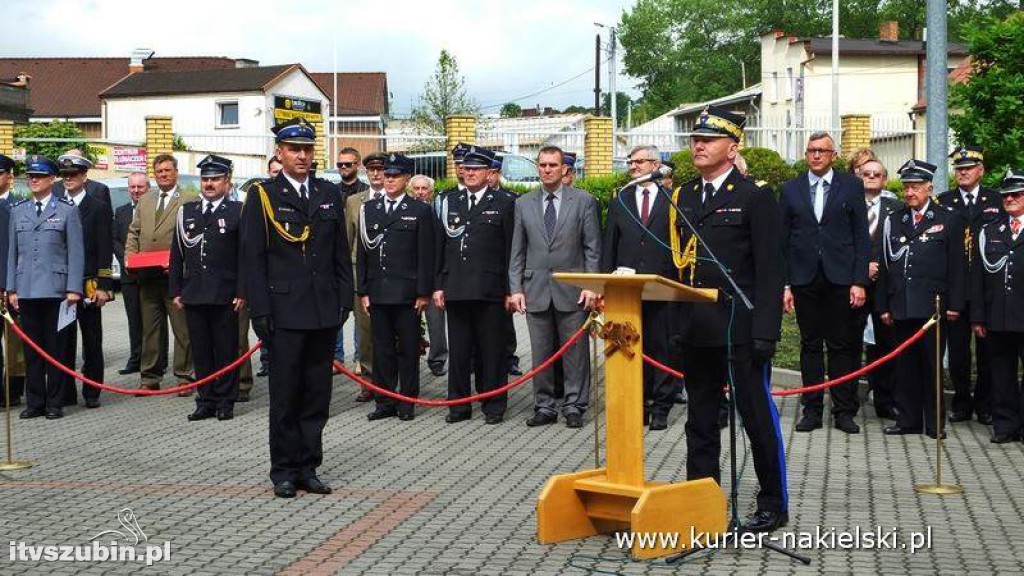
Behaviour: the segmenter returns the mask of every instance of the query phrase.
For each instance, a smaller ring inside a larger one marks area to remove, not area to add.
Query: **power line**
[[[543,89],[529,94],[511,99],[508,99],[499,103],[483,105],[480,109],[498,108],[509,102],[516,102],[542,94],[554,89],[562,86],[580,78],[594,70],[594,66],[591,66],[586,70],[572,77]]]

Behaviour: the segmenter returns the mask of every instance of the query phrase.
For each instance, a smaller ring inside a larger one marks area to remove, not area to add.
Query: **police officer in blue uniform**
[[[234,361],[239,347],[238,316],[245,306],[243,293],[240,254],[240,227],[242,204],[230,199],[232,163],[229,159],[210,154],[198,163],[201,179],[200,201],[188,203],[179,208],[171,249],[169,273],[169,292],[176,307],[184,309],[193,350],[193,361],[197,379],[204,378]],[[196,400],[196,410],[187,417],[190,422],[215,417],[219,420],[231,420],[238,395],[238,369],[200,387]]]
[[[284,166],[276,177],[254,185],[250,190],[242,213],[243,263],[249,309],[253,327],[260,339],[272,346],[274,353],[269,375],[271,476],[276,497],[294,498],[297,489],[320,494],[331,493],[331,488],[317,477],[317,468],[322,464],[322,432],[328,419],[331,393],[333,351],[336,334],[354,299],[351,258],[345,225],[344,201],[336,185],[312,175],[316,134],[308,122],[299,117],[275,127],[277,156]]]
[[[451,191],[442,197],[439,208],[442,248],[438,256],[439,269],[434,296],[435,305],[447,310],[450,349],[448,398],[453,399],[469,396],[474,363],[473,356],[476,349],[476,390],[484,393],[507,383],[507,303],[509,295],[508,268],[514,224],[514,201],[508,195],[489,189],[487,177],[493,158],[493,152],[471,145],[463,158],[462,167],[465,189]],[[501,424],[507,405],[507,394],[501,394],[485,400],[480,404],[487,424]],[[471,419],[471,405],[451,406],[445,422],[454,423]]]
[[[1019,362],[1024,355],[1024,310],[1020,296],[1024,291],[1024,244],[1024,170],[1015,171],[1010,169],[1001,183],[1000,195],[1006,216],[983,225],[976,238],[971,271],[970,319],[974,334],[981,340],[987,341],[991,355],[992,395],[992,443],[1001,444],[1024,439],[1024,398],[1018,373]]]
[[[964,222],[960,215],[934,202],[931,197],[935,166],[921,160],[910,160],[898,170],[904,186],[905,207],[887,216],[883,224],[881,255],[875,305],[882,322],[893,327],[896,342],[902,342],[914,335],[935,312],[935,298],[940,298],[942,332],[947,322],[954,322],[965,312],[966,270],[964,247]],[[919,434],[924,430],[931,437],[942,434],[941,413],[937,430],[934,398],[936,353],[936,330],[932,329],[896,359],[897,382],[894,393],[897,408],[896,423],[883,429],[886,435]]]
[[[12,192],[14,173],[15,161],[6,155],[0,154],[0,292],[5,290],[7,271],[7,257],[9,241],[9,229],[11,218],[11,209],[16,200]],[[10,388],[9,398],[11,406],[19,406],[24,392],[24,377],[12,375],[5,379],[4,354],[0,354],[0,405],[7,401],[8,395],[5,389],[9,378]],[[0,329],[0,346],[4,345],[2,337],[5,330]],[[10,341],[8,348],[15,343]],[[10,353],[14,353],[13,348]]]
[[[52,357],[61,358],[61,348],[57,328],[59,310],[63,300],[73,305],[80,301],[83,291],[83,234],[78,212],[72,201],[54,196],[50,190],[59,169],[55,162],[43,156],[34,155],[27,159],[25,168],[32,197],[18,203],[12,208],[9,240],[6,289],[10,306],[19,312],[22,326],[27,336],[36,342]],[[26,345],[26,408],[19,416],[24,419],[44,416],[48,419],[62,418],[62,373]]]
[[[392,154],[386,159],[384,188],[386,194],[384,198],[363,203],[359,217],[361,221],[357,250],[357,269],[358,291],[365,309],[369,311],[373,338],[374,362],[373,370],[378,386],[415,398],[419,395],[419,315],[426,307],[434,288],[434,228],[431,207],[406,195],[405,191],[414,168],[413,160],[401,154]],[[414,405],[376,394],[376,409],[367,416],[370,421],[397,416],[405,422],[414,418]]]
[[[944,336],[948,346],[949,374],[955,390],[950,409],[949,422],[969,421],[975,413],[979,422],[987,425],[992,423],[991,376],[987,339],[974,338],[974,357],[977,377],[972,391],[972,359],[971,348],[972,332],[969,319],[965,313],[956,322],[950,322]],[[969,269],[973,267],[972,246],[982,226],[988,223],[1005,221],[1005,215],[999,193],[980,184],[985,172],[984,159],[984,149],[978,146],[960,146],[950,155],[958,187],[938,195],[935,201],[959,214],[965,223],[964,249]],[[968,300],[965,306],[970,307],[972,303]]]

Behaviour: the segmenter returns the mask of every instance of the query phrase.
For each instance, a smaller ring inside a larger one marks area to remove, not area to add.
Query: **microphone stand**
[[[729,435],[730,457],[730,505],[731,511],[728,532],[736,535],[737,539],[743,531],[738,512],[738,481],[736,440],[737,436],[736,409],[736,397],[733,377],[728,377],[727,381],[729,392]],[[659,185],[659,191],[681,219],[700,244],[707,251],[709,258],[721,272],[731,287],[733,294],[726,293],[726,297],[731,298],[738,297],[747,310],[753,311],[753,305],[742,289],[737,284],[727,268],[716,256],[681,209],[673,202],[671,196]],[[806,565],[810,565],[810,558],[776,544],[766,539],[758,541],[760,546],[789,557]],[[666,558],[666,564],[673,564],[703,550],[696,547]],[[770,363],[766,362],[763,369],[770,374]],[[729,355],[731,364],[731,349]]]

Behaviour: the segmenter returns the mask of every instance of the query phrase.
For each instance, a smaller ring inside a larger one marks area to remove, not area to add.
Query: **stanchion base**
[[[914,487],[915,492],[924,494],[947,495],[959,494],[963,493],[963,487],[958,485],[942,484],[919,484]]]
[[[0,463],[0,471],[13,471],[27,469],[35,466],[35,463],[28,461],[4,461]]]

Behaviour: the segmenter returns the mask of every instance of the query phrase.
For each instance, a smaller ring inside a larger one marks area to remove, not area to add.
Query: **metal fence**
[[[910,158],[920,158],[925,156],[925,131],[916,129],[913,121],[905,115],[872,115],[871,147],[880,161],[890,171],[890,178],[894,174],[895,170]]]

